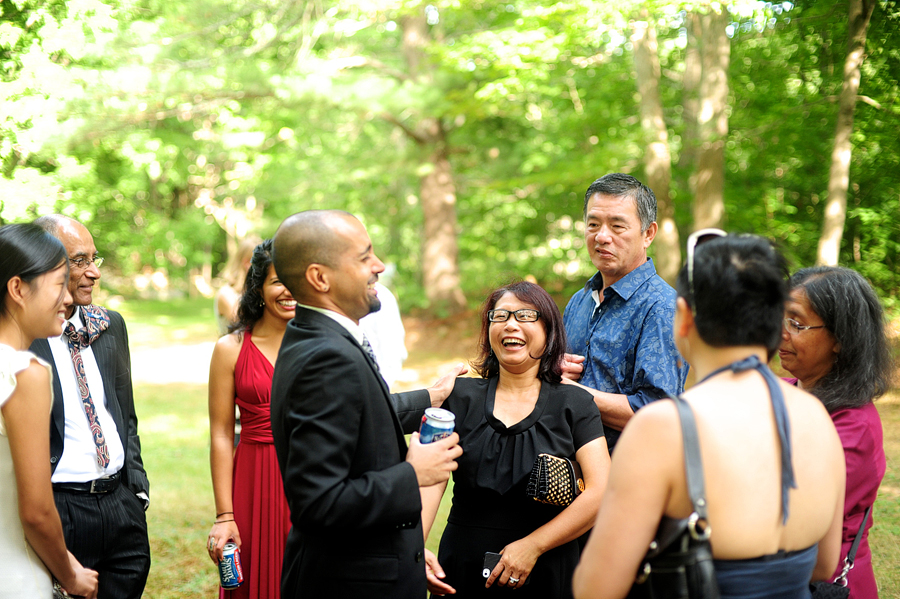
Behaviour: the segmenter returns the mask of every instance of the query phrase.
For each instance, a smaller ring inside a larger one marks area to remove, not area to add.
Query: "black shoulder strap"
[[[851,568],[855,560],[855,557],[865,529],[866,524],[872,509],[871,505],[866,511],[863,519],[857,534],[846,557],[846,558],[851,566]]]
[[[669,395],[677,407],[681,424],[683,439],[685,461],[687,489],[694,509],[701,520],[707,521],[707,503],[705,497],[705,484],[699,446],[699,441],[695,419],[692,410],[687,402],[679,397]]]

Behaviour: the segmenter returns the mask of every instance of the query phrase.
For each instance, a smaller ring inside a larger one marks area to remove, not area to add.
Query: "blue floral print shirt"
[[[602,287],[602,275],[598,272],[571,298],[564,312],[564,324],[568,339],[568,352],[585,356],[584,369],[580,382],[588,387],[605,392],[626,395],[633,411],[670,393],[679,394],[683,391],[688,369],[675,346],[672,331],[676,298],[676,291],[658,275],[650,258],[646,262],[606,289],[603,302],[597,305],[598,294]],[[614,429],[606,428],[607,440],[611,451],[619,435]]]

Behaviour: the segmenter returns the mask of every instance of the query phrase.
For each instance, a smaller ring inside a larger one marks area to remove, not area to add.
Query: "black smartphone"
[[[484,555],[484,561],[482,574],[483,578],[487,579],[490,575],[493,570],[499,562],[501,558],[501,554],[490,552],[486,552]]]

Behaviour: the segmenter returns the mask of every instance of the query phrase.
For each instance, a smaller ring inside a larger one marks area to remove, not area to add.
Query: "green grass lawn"
[[[884,434],[884,444],[887,461],[887,470],[881,485],[873,514],[875,519],[869,540],[873,555],[873,564],[882,599],[893,599],[900,598],[900,395],[896,392],[876,403],[882,419]]]
[[[215,597],[218,591],[217,571],[207,555],[205,544],[215,513],[208,463],[208,424],[205,384],[135,384],[135,397],[140,426],[143,459],[150,478],[152,503],[148,515],[149,530],[153,562],[144,597],[151,599],[186,599]],[[870,541],[882,599],[900,597],[900,494],[900,396],[896,393],[877,403],[884,424],[887,473],[879,492]],[[215,340],[215,328],[211,300],[181,300],[174,302],[126,302],[118,306],[128,323],[133,356],[138,348]],[[427,385],[448,362],[466,359],[463,355],[423,353],[414,346],[407,365],[424,373],[421,379]],[[429,549],[436,550],[449,506],[449,489],[428,542]]]
[[[182,343],[190,343],[207,340],[215,340],[217,336],[213,299],[202,298],[182,299],[165,301],[151,300],[110,302],[109,307],[120,312],[127,323],[131,349],[138,347],[154,347]]]
[[[174,599],[215,596],[218,588],[218,576],[214,564],[209,560],[205,546],[215,513],[209,469],[209,444],[205,386],[170,384],[166,385],[140,385],[135,389],[144,464],[151,482],[151,506],[148,512],[148,524],[151,544],[152,566],[144,597],[150,599]]]
[[[163,385],[140,385],[135,388],[144,463],[151,481],[152,502],[148,517],[152,557],[152,566],[144,596],[148,599],[184,599],[216,596],[218,587],[218,575],[206,552],[205,545],[215,512],[208,462],[208,427],[205,386],[176,384]],[[446,494],[428,545],[435,553],[449,508],[450,490]]]

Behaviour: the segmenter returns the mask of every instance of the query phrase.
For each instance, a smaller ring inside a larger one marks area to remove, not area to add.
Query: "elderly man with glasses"
[[[99,599],[141,598],[150,568],[150,552],[145,511],[149,504],[149,483],[142,463],[133,396],[127,330],[120,314],[92,304],[92,295],[103,259],[99,256],[90,232],[79,222],[61,215],[40,217],[35,222],[63,242],[69,259],[69,291],[74,301],[65,314],[68,321],[61,337],[35,340],[30,350],[52,365],[54,394],[51,414],[50,457],[54,496],[62,523],[67,547],[83,565],[99,572]]]
[[[659,277],[647,251],[657,232],[657,202],[652,191],[632,176],[614,172],[598,179],[587,189],[584,202],[585,244],[592,262],[598,272],[571,298],[564,312],[564,320],[569,346],[565,376],[591,392],[602,416],[610,451],[614,446],[621,430],[638,408],[671,393],[677,394],[683,391],[688,368],[680,359],[673,340],[672,329],[676,295],[674,289]]]

